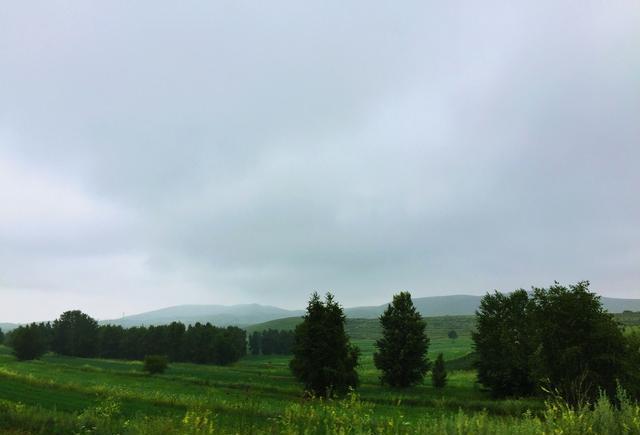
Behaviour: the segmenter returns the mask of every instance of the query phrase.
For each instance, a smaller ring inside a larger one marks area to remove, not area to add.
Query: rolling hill
[[[276,329],[291,329],[292,321],[287,318],[298,318],[305,312],[301,310],[290,310],[268,305],[252,304],[242,304],[240,305],[180,305],[123,317],[118,319],[102,320],[100,324],[112,324],[127,327],[146,325],[159,325],[178,321],[188,324],[209,322],[218,326],[239,326],[244,327],[274,321],[273,326],[267,326]],[[481,300],[481,296],[469,295],[452,295],[448,296],[440,296],[412,298],[419,312],[425,317],[444,316],[464,316],[473,315]],[[640,312],[640,299],[622,299],[602,297],[602,303],[607,310],[613,313],[620,313],[624,311]],[[366,306],[346,308],[345,313],[349,319],[377,319],[386,308],[387,304],[372,306]],[[0,323],[0,328],[6,332],[18,326],[12,323]],[[288,327],[277,326],[286,324]]]
[[[178,321],[188,324],[209,322],[218,326],[244,326],[290,316],[302,315],[303,310],[288,310],[276,307],[256,304],[242,304],[240,305],[180,305],[123,317],[119,319],[105,320],[99,323],[119,325],[126,327],[145,325],[159,325]]]

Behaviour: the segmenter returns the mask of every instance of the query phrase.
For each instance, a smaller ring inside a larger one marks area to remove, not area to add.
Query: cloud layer
[[[104,2],[11,3],[0,14],[0,267],[1,321],[53,318],[64,309],[78,307],[102,318],[174,304],[255,302],[300,308],[311,290],[333,290],[345,305],[384,303],[395,290],[408,289],[418,296],[469,293],[587,279],[605,296],[638,297],[640,289],[640,170],[640,9],[636,2],[537,2],[527,7],[499,4],[351,2],[181,2]]]

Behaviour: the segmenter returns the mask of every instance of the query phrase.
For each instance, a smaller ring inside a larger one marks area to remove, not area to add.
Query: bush
[[[167,356],[163,355],[147,355],[144,359],[144,365],[143,370],[153,375],[153,374],[164,373],[168,366],[168,360]]]
[[[448,336],[450,339],[454,339],[454,340],[458,338],[458,335],[456,331],[454,330],[452,330],[448,332]]]

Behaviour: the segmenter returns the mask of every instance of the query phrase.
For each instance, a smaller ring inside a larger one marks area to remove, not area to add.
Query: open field
[[[23,404],[23,413],[40,414],[45,422],[58,420],[71,424],[96,413],[108,413],[111,420],[133,423],[151,420],[170,431],[179,428],[188,412],[210,412],[209,418],[219,430],[230,432],[277,431],[277,423],[292,405],[313,406],[314,401],[303,400],[301,389],[288,370],[288,357],[265,356],[249,357],[230,367],[188,364],[172,364],[166,374],[152,377],[142,373],[140,362],[73,358],[47,355],[41,361],[17,362],[6,347],[0,347],[0,397],[7,415],[0,419],[6,430],[24,427],[25,422],[16,422],[13,428],[6,408],[12,403]],[[354,340],[362,348],[361,385],[358,391],[363,406],[371,407],[376,419],[383,421],[401,416],[411,422],[457,412],[460,407],[473,413],[487,409],[488,414],[500,418],[520,415],[527,410],[539,411],[543,404],[537,400],[492,401],[474,382],[474,373],[470,371],[451,372],[449,385],[443,391],[437,391],[427,383],[401,392],[380,387],[372,360],[373,340]],[[462,337],[456,340],[434,338],[430,353],[443,352],[447,360],[455,358],[470,352],[470,338]]]
[[[459,336],[466,336],[470,337],[471,332],[474,328],[475,316],[469,315],[462,315],[458,316],[443,316],[425,317],[427,328],[427,335],[432,338],[446,338],[449,331],[455,330]],[[345,329],[348,335],[354,340],[365,339],[375,339],[379,337],[381,333],[380,324],[378,318],[372,319],[352,318],[346,317]],[[291,330],[302,321],[302,317],[289,317],[256,324],[245,328],[248,333],[268,329]]]
[[[142,363],[135,361],[72,358],[48,354],[41,361],[17,362],[7,347],[0,346],[0,433],[106,433],[368,433],[552,433],[557,429],[569,433],[580,433],[599,424],[607,430],[617,427],[617,421],[626,422],[630,433],[640,433],[640,408],[631,406],[622,420],[603,404],[599,414],[591,412],[581,417],[561,407],[547,407],[541,398],[494,400],[475,383],[475,372],[470,369],[472,344],[467,316],[450,316],[434,321],[429,317],[431,344],[428,357],[433,360],[441,351],[450,369],[448,385],[442,390],[433,389],[427,376],[424,384],[404,390],[395,390],[380,386],[373,362],[375,336],[369,322],[350,322],[351,334],[366,337],[352,340],[362,351],[359,371],[361,383],[356,396],[329,402],[304,397],[288,368],[289,356],[249,356],[229,367],[189,364],[172,364],[164,375],[150,376],[142,372]],[[449,329],[456,329],[460,337],[454,341],[445,336]]]

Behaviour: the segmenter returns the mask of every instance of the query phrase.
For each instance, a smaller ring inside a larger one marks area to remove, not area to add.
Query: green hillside
[[[445,338],[450,330],[455,330],[460,337],[469,337],[474,325],[474,316],[442,316],[426,317],[428,335],[433,338]],[[377,339],[380,335],[380,328],[378,319],[373,319],[351,318],[347,317],[346,322],[346,330],[350,337],[355,340],[363,340]],[[302,317],[290,317],[279,319],[253,325],[246,328],[247,332],[259,331],[270,329],[290,330],[294,329],[297,324],[301,322]]]

